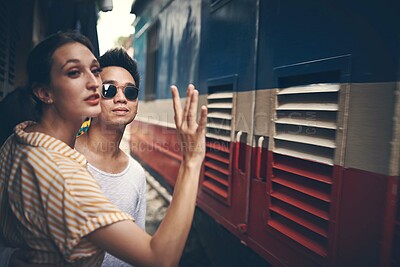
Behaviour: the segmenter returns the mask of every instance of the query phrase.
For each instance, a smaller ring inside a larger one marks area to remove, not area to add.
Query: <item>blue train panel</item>
[[[379,1],[260,1],[260,14],[257,86],[259,88],[273,88],[278,87],[271,78],[275,68],[292,64],[340,56],[349,55],[351,59],[351,76],[349,81],[356,83],[391,81],[398,81],[399,47],[399,37],[398,16],[395,11],[400,9],[399,1],[390,1],[383,3]]]

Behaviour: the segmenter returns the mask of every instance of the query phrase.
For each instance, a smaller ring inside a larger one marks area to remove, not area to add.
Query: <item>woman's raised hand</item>
[[[201,107],[201,113],[199,121],[197,123],[197,114],[198,98],[199,94],[192,84],[189,84],[187,91],[187,96],[183,110],[181,104],[178,90],[176,86],[171,86],[175,116],[174,118],[178,134],[179,134],[182,149],[183,163],[188,164],[201,164],[205,155],[205,138],[207,114],[207,108],[204,106]]]

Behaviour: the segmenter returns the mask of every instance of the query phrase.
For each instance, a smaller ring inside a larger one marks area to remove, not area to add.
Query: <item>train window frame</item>
[[[339,56],[297,63],[292,64],[283,66],[275,67],[273,71],[274,71],[274,88],[282,88],[282,84],[280,83],[280,79],[284,77],[292,76],[297,75],[302,75],[334,71],[340,71],[341,74],[339,79],[341,83],[350,83],[350,69],[351,55],[343,55]]]
[[[351,72],[351,61],[352,55],[350,54],[330,57],[307,61],[276,67],[273,69],[274,81],[274,88],[281,89],[290,86],[297,86],[306,85],[306,83],[292,82],[288,82],[290,78],[305,78],[304,81],[309,81],[312,76],[316,76],[316,80],[313,80],[314,83],[325,82],[329,81],[329,79],[336,79],[332,75],[332,73],[337,73],[336,81],[342,84],[350,84]],[[337,152],[340,153],[333,156],[333,160],[340,164],[344,164],[343,147],[343,142],[346,141],[342,137]],[[341,121],[339,125],[343,124],[345,122]],[[271,143],[271,148],[274,148]],[[272,141],[275,138],[271,138]]]
[[[211,0],[210,3],[210,13],[214,12],[215,11],[223,6],[228,3],[232,1],[233,0]]]

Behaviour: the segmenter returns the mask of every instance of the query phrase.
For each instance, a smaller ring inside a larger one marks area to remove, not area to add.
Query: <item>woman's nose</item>
[[[101,77],[97,76],[91,72],[90,72],[87,83],[87,88],[90,90],[98,90],[101,84],[102,84],[101,79]]]

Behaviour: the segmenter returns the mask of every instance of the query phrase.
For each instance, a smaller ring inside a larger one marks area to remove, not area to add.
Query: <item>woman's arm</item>
[[[99,229],[88,235],[87,238],[98,246],[104,249],[115,256],[137,266],[177,266],[179,262],[192,222],[197,194],[200,171],[205,152],[205,131],[207,110],[203,106],[201,110],[201,116],[198,125],[196,120],[198,99],[198,91],[194,89],[193,85],[189,85],[185,105],[182,111],[178,90],[175,86],[171,86],[175,115],[175,122],[182,146],[182,160],[175,186],[173,197],[171,201],[170,206],[164,219],[153,237],[150,236],[134,223],[130,221],[123,221]]]

